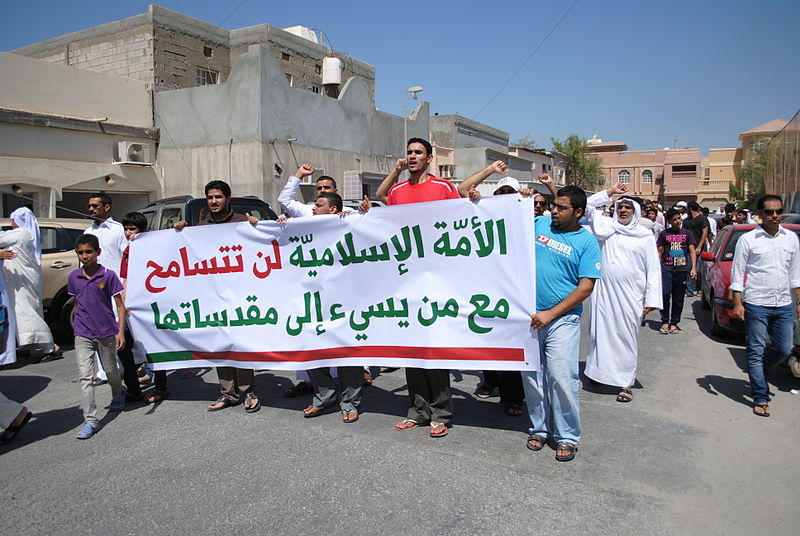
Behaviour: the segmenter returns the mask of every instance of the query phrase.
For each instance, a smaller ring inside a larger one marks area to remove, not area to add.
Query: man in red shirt
[[[456,187],[448,180],[435,177],[427,172],[428,166],[433,157],[432,147],[428,141],[420,138],[412,138],[408,140],[406,158],[398,160],[395,167],[383,181],[376,193],[378,199],[389,205],[434,201],[461,197]],[[449,371],[441,369],[406,368],[406,376],[411,404],[407,414],[407,418],[395,424],[397,430],[407,430],[421,425],[430,424],[430,437],[442,437],[447,435],[453,411]],[[411,177],[404,181],[394,184],[401,173],[407,169]],[[369,209],[369,202],[366,197],[359,210],[365,211]]]

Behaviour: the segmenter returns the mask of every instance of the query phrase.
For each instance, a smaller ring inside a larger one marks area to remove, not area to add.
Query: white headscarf
[[[26,207],[20,207],[11,213],[10,218],[21,228],[23,228],[30,232],[33,237],[34,250],[37,263],[41,264],[41,235],[37,219],[31,210]]]
[[[624,196],[615,201],[614,221],[612,225],[615,231],[622,234],[630,236],[652,236],[652,231],[639,224],[641,217],[641,205],[635,200],[629,197]],[[633,205],[634,211],[630,221],[627,225],[623,224],[619,221],[619,204],[624,201]]]

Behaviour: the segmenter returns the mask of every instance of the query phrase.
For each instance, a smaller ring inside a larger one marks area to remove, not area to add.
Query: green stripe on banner
[[[167,352],[147,354],[147,360],[151,363],[161,363],[177,361],[193,360],[194,359],[192,351],[179,351],[175,352]]]

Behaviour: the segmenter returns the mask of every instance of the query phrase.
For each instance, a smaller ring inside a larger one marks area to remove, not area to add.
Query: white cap
[[[520,184],[514,177],[506,176],[498,181],[494,192],[496,193],[499,189],[505,186],[509,186],[516,192],[518,192],[520,188]]]
[[[685,208],[687,207],[687,203],[684,201],[678,201],[680,202],[676,203],[676,206]]]

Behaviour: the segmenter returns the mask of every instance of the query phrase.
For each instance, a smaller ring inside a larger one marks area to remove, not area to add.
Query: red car
[[[736,243],[743,234],[756,228],[756,224],[733,224],[719,230],[710,251],[702,252],[700,256],[703,262],[701,267],[702,273],[701,304],[703,308],[711,310],[711,333],[718,336],[731,332],[745,333],[744,322],[733,316],[733,298],[730,288],[731,272]],[[783,227],[800,235],[800,224],[784,224]]]

